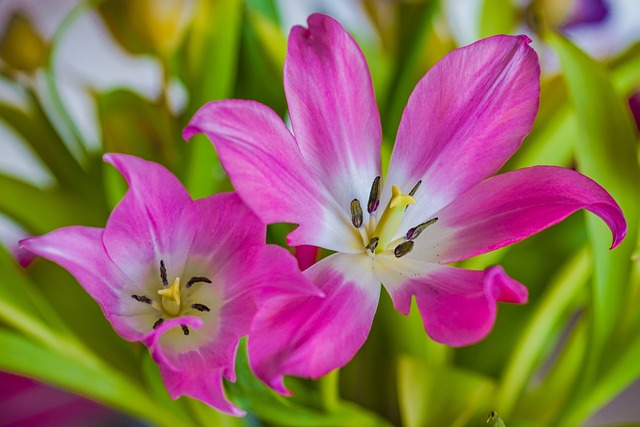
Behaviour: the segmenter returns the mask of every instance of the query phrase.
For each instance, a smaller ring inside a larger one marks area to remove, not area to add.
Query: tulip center
[[[377,246],[374,251],[376,253],[382,253],[398,230],[407,207],[415,203],[415,199],[411,195],[402,193],[399,187],[392,185],[392,196],[374,230],[373,237],[378,239]]]
[[[394,239],[398,232],[405,212],[409,206],[415,204],[416,200],[414,196],[421,184],[420,180],[406,195],[397,185],[392,185],[392,195],[380,218],[377,221],[374,215],[379,205],[380,185],[380,177],[376,177],[373,182],[367,206],[367,210],[369,214],[369,225],[363,225],[364,218],[361,204],[358,199],[352,199],[350,206],[351,219],[354,227],[359,230],[363,240],[365,252],[372,256],[385,252],[393,248],[394,255],[399,258],[409,253],[413,248],[415,239],[430,225],[436,222],[439,218],[432,218],[408,230],[404,236]]]
[[[170,286],[168,283],[166,268],[163,259],[160,262],[160,277],[162,284],[162,288],[156,291],[161,300],[159,301],[155,298],[151,298],[144,295],[131,295],[132,298],[139,302],[150,305],[159,312],[160,316],[153,325],[153,329],[157,328],[165,321],[165,317],[171,318],[189,314],[190,311],[203,313],[210,312],[210,308],[206,305],[201,303],[191,303],[189,288],[198,283],[210,284],[212,281],[206,277],[198,276],[191,277],[182,287],[180,277],[176,277]],[[187,325],[180,325],[185,336],[190,334],[189,329]]]

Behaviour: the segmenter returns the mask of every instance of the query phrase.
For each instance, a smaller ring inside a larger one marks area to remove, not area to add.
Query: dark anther
[[[210,312],[210,311],[209,307],[203,304],[197,303],[192,305],[192,308],[202,312]]]
[[[409,195],[413,197],[419,188],[422,182],[422,180],[419,180],[414,186],[409,193]]]
[[[374,180],[371,188],[367,208],[369,214],[374,213],[377,209],[379,205],[380,201],[380,176],[377,176]]]
[[[363,221],[363,213],[362,208],[360,203],[357,199],[353,199],[350,204],[351,221],[355,228],[361,228]]]
[[[422,223],[417,226],[410,229],[408,231],[406,234],[406,239],[409,240],[414,240],[429,226],[437,222],[438,221],[438,217],[434,217],[434,218]]]
[[[190,288],[193,284],[201,282],[204,283],[211,283],[213,282],[209,279],[205,277],[201,277],[197,276],[198,277],[193,277],[189,279],[185,286],[186,288]]]
[[[162,318],[160,318],[154,323],[153,328],[154,329],[158,328],[164,321],[164,319]]]
[[[373,237],[370,241],[366,247],[366,249],[369,249],[373,254],[378,245],[379,239],[378,237]]]
[[[181,325],[182,330],[184,335],[187,336],[191,333],[190,332],[187,325]]]
[[[409,240],[400,244],[394,249],[394,253],[395,257],[399,258],[407,254],[412,250],[414,246],[414,242],[410,240]]]
[[[132,298],[140,302],[148,304],[152,304],[152,303],[151,299],[145,296],[133,295],[131,295]]]
[[[410,191],[408,195],[412,197],[413,197],[419,188],[422,182],[422,180],[419,180]],[[407,205],[405,208],[405,212],[408,208],[408,207]]]
[[[164,286],[168,286],[167,273],[165,265],[163,260],[161,260],[160,263],[160,275],[162,282]]]

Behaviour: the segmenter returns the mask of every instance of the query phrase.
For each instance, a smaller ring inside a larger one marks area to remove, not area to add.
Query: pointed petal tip
[[[616,248],[616,247],[620,245],[626,236],[627,232],[627,227],[626,222],[625,222],[623,227],[620,228],[616,230],[612,230],[613,237],[612,238],[612,244],[609,249],[612,250]]]
[[[519,36],[524,42],[527,45],[532,43],[532,39],[527,36],[528,35],[523,34]]]

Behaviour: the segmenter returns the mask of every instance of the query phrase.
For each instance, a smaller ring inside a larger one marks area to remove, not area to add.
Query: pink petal
[[[249,247],[265,245],[266,235],[266,227],[258,218],[242,201],[236,193],[221,193],[192,202],[182,211],[180,219],[181,229],[193,229],[193,239],[188,246],[190,258],[195,258],[211,265],[214,271],[221,269],[228,261],[239,258],[237,252]]]
[[[295,254],[298,264],[299,268],[304,271],[311,266],[316,263],[318,256],[319,248],[315,246],[306,245],[302,245],[295,248]]]
[[[110,257],[116,265],[128,275],[132,282],[141,282],[147,274],[149,265],[157,266],[164,257],[171,253],[172,262],[167,264],[168,276],[176,276],[174,269],[178,270],[182,268],[188,248],[193,237],[193,229],[177,229],[182,209],[190,203],[191,199],[186,190],[174,175],[161,165],[132,156],[120,154],[106,154],[103,159],[117,168],[128,182],[129,189],[123,199],[116,207],[110,216],[103,235],[104,245]]]
[[[190,250],[189,263],[204,264],[208,265],[218,279],[225,283],[224,290],[225,298],[229,299],[250,291],[256,296],[282,292],[303,295],[318,295],[322,293],[304,277],[297,266],[295,258],[286,249],[273,245],[265,245],[266,227],[241,200],[236,193],[224,193],[197,200],[183,210],[183,228],[194,227],[196,231]]]
[[[325,15],[313,14],[308,19],[308,29],[300,26],[293,27],[290,34],[284,70],[284,83],[292,126],[303,156],[314,172],[337,199],[339,206],[347,210],[352,199],[356,198],[366,205],[373,179],[380,174],[380,157],[381,127],[371,78],[364,55],[349,33],[334,19]]]
[[[379,295],[379,281],[372,275],[371,258],[365,255],[334,254],[313,265],[303,273],[321,289],[327,297],[274,298],[261,306],[256,316],[249,336],[248,345],[250,363],[256,375],[277,391],[287,393],[283,383],[283,375],[289,375],[316,378],[344,365],[351,359],[367,338],[377,306]]]
[[[517,149],[530,131],[538,108],[540,71],[536,52],[528,46],[530,40],[525,36],[516,37],[500,35],[488,38],[449,53],[429,71],[417,85],[410,98],[400,124],[386,182],[384,195],[388,200],[391,185],[397,185],[406,193],[421,179],[423,183],[416,194],[417,203],[407,211],[408,223],[420,223],[477,183],[494,174]]]
[[[208,103],[197,112],[183,133],[186,140],[197,133],[205,133],[215,146],[221,161],[240,196],[264,223],[286,222],[301,225],[287,237],[290,245],[311,244],[340,251],[353,251],[361,249],[360,237],[351,225],[348,207],[338,206],[323,184],[313,175],[301,153],[296,141],[279,117],[268,107],[252,101],[230,100]]]
[[[495,266],[482,271],[465,270],[434,264],[415,265],[417,261],[404,260],[405,263],[415,264],[398,271],[395,275],[387,274],[384,282],[393,300],[395,308],[403,314],[409,314],[412,296],[415,295],[418,308],[422,316],[427,334],[434,340],[452,346],[462,346],[472,344],[484,338],[490,331],[496,319],[496,301],[523,304],[527,299],[527,289],[522,285],[508,276],[501,267]],[[400,271],[407,272],[410,268],[414,272],[421,270],[421,275],[407,280],[408,275],[401,275]]]
[[[235,318],[234,312],[245,313],[244,307],[230,307],[224,308],[221,314],[221,326],[217,335],[203,345],[194,350],[183,352],[172,348],[172,344],[169,340],[163,339],[163,335],[170,330],[185,325],[196,331],[204,326],[202,320],[196,317],[185,317],[169,319],[145,337],[144,342],[149,348],[154,359],[159,366],[163,381],[170,395],[174,399],[186,395],[202,401],[228,414],[239,416],[246,414],[227,400],[223,388],[223,376],[235,381],[234,365],[239,336],[234,322]],[[241,329],[249,329],[247,324]]]
[[[618,245],[625,236],[627,227],[622,211],[607,191],[587,177],[572,170],[550,166],[539,166],[509,172],[486,180],[463,195],[457,200],[437,214],[439,221],[420,235],[410,256],[434,260],[441,263],[448,263],[484,253],[517,242],[562,220],[579,209],[586,209],[601,217],[610,228],[613,235],[612,248]]]
[[[111,321],[114,328],[123,338],[132,341],[139,340],[143,334],[123,318],[111,315],[120,311],[122,290],[128,285],[129,280],[114,264],[106,253],[102,244],[103,229],[78,226],[72,226],[58,229],[42,236],[25,239],[20,242],[21,247],[36,255],[43,257],[61,266],[71,273],[92,298],[96,300],[107,318]],[[130,299],[130,294],[125,297]]]

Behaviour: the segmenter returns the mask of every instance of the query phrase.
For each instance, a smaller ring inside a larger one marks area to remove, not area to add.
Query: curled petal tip
[[[626,222],[623,227],[620,228],[620,229],[613,232],[613,237],[612,244],[609,249],[612,250],[616,248],[616,247],[620,245],[626,236],[627,232],[627,229]]]
[[[201,132],[201,131],[197,126],[191,125],[187,125],[182,132],[182,136],[185,141],[189,142],[190,139],[195,135]]]
[[[523,34],[519,37],[527,44],[528,44],[532,43],[532,39],[530,38],[526,35]]]
[[[497,265],[487,268],[486,271],[485,282],[494,284],[495,297],[497,301],[516,304],[525,304],[528,300],[528,290],[525,286],[509,277],[501,266]]]

